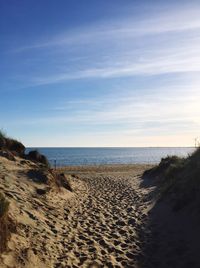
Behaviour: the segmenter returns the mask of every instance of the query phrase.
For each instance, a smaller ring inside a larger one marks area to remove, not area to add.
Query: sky
[[[200,1],[158,0],[58,0],[27,0],[0,0],[0,126],[7,134],[20,140],[27,146],[38,147],[85,147],[168,146],[193,146],[195,137],[200,137],[200,7]]]

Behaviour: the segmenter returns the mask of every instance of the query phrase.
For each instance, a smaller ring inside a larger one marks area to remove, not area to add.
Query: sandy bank
[[[93,166],[75,166],[59,168],[59,172],[65,172],[74,192],[70,192],[65,189],[52,188],[44,194],[38,194],[37,189],[45,189],[48,185],[34,181],[28,174],[36,167],[34,163],[16,158],[16,162],[0,157],[0,191],[3,192],[10,204],[9,214],[16,224],[16,229],[11,235],[7,250],[0,256],[0,267],[5,268],[35,267],[40,268],[94,267],[121,268],[127,267],[138,268],[175,268],[200,267],[199,256],[199,217],[196,207],[189,207],[177,212],[173,210],[169,199],[164,199],[155,203],[157,187],[149,178],[142,178],[143,172],[151,165],[115,165]]]
[[[10,203],[10,213],[17,225],[16,233],[12,234],[10,242],[8,244],[8,250],[1,255],[0,267],[90,267],[95,264],[98,267],[137,267],[140,253],[141,244],[138,234],[147,215],[149,203],[144,201],[146,193],[150,191],[146,189],[141,190],[139,186],[141,173],[148,167],[145,165],[114,165],[94,167],[68,167],[64,168],[65,173],[73,174],[78,174],[78,177],[68,176],[74,191],[73,193],[64,190],[60,192],[51,190],[46,196],[36,194],[36,188],[43,186],[31,181],[26,172],[30,169],[30,164],[22,164],[19,159],[15,162],[0,158],[0,186]]]

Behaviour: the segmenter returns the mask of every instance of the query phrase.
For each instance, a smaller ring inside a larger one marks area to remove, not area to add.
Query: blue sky
[[[27,1],[1,0],[0,5],[0,126],[10,135],[19,139],[27,146],[187,146],[194,145],[194,138],[200,136],[200,15],[200,1],[152,1],[116,0],[102,1],[92,0]]]

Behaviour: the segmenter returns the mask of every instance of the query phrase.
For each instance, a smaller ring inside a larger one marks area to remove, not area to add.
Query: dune
[[[0,158],[0,190],[9,202],[9,216],[16,225],[16,229],[11,234],[6,250],[1,254],[0,267],[53,267],[54,260],[61,249],[60,243],[58,242],[61,238],[64,227],[64,223],[68,215],[68,207],[75,194],[71,191],[44,183],[35,181],[29,175],[32,170],[38,170],[38,165],[28,161],[22,163],[21,159],[16,157],[14,162],[1,157]],[[79,184],[75,181],[74,186]],[[71,177],[71,182],[73,186],[73,181]],[[64,206],[67,201],[68,206]],[[37,180],[37,172],[35,177]],[[48,174],[49,178],[52,174]]]
[[[185,160],[173,156],[162,159],[158,166],[144,165],[113,165],[61,167],[56,170],[51,169],[46,158],[35,151],[28,155],[24,155],[24,148],[20,143],[17,147],[13,139],[8,148],[4,146],[0,153],[0,268],[8,268],[35,267],[39,268],[96,267],[121,268],[125,267],[146,268],[175,268],[200,267],[199,254],[199,241],[200,237],[199,220],[199,170],[200,148]]]
[[[199,195],[200,183],[200,148],[197,148],[192,154],[185,158],[181,158],[176,156],[172,156],[162,159],[158,166],[156,166],[144,173],[141,187],[147,187],[155,185],[154,191],[151,197],[152,201],[155,200],[154,205],[149,213],[145,228],[149,233],[149,238],[146,237],[145,232],[141,232],[141,239],[146,240],[147,238],[147,243],[143,243],[142,250],[145,257],[143,260],[143,265],[140,267],[170,267],[175,268],[200,267],[199,251],[200,231],[200,219],[199,215],[200,199]]]
[[[0,267],[115,267],[137,267],[141,244],[138,234],[148,212],[149,201],[143,202],[148,190],[139,188],[140,176],[148,166],[131,165],[91,167],[68,167],[63,170],[73,190],[72,192],[62,187],[52,186],[33,178],[30,174],[34,169],[38,170],[37,164],[28,160],[24,161],[19,157],[15,157],[15,162],[0,156],[0,190],[9,202],[9,216],[16,225],[16,229],[12,231],[5,251],[1,253]],[[51,173],[46,175],[51,177]]]

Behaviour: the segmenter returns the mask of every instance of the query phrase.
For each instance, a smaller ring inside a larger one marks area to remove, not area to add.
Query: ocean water
[[[131,147],[129,148],[26,148],[27,152],[36,149],[47,157],[52,167],[56,161],[57,166],[65,166],[88,165],[116,164],[142,164],[147,163],[151,164],[157,163],[164,157],[171,155],[175,155],[184,157],[193,152],[195,147],[139,147]]]

